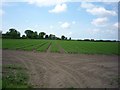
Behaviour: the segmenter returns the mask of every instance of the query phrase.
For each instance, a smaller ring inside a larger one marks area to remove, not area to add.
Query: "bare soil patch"
[[[7,50],[3,50],[2,53],[2,59],[3,66],[7,64],[15,64],[20,63],[26,67],[29,73],[29,78],[30,76],[29,82],[33,87],[40,88],[114,88],[118,87],[118,83],[117,83],[116,79],[118,76],[118,56],[114,55],[113,56],[103,55],[95,55],[69,54],[51,53],[44,53],[23,51]],[[49,52],[49,50],[46,51]]]

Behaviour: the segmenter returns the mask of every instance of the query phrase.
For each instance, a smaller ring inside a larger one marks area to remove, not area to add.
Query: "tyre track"
[[[74,56],[74,55],[72,56],[61,54],[45,53],[39,53],[20,51],[14,51],[6,50],[7,56],[10,56],[8,57],[5,58],[12,58],[17,60],[23,63],[29,69],[30,77],[30,83],[33,84],[34,87],[43,88],[47,88],[45,87],[52,88],[71,88],[69,87],[78,88],[91,88],[97,87],[97,88],[101,87],[105,88],[118,87],[115,85],[109,85],[110,80],[112,77],[110,76],[114,73],[116,74],[113,76],[117,75],[114,70],[116,69],[116,60],[114,64],[112,61],[116,58],[112,58],[110,62],[110,60],[106,61],[103,60],[102,63],[100,63],[99,59],[97,62],[97,58],[92,61],[92,57],[91,59],[84,62],[85,59],[84,57],[84,60],[81,60],[82,58]],[[108,62],[108,65],[113,65],[108,67],[104,64],[104,67],[101,67],[101,64],[107,62]],[[114,67],[114,68],[112,71],[111,68]],[[49,48],[50,50],[50,46],[49,44]],[[58,54],[58,58],[57,56]],[[10,55],[9,54],[10,52]],[[72,60],[69,60],[70,59]]]
[[[62,74],[66,73],[62,71],[58,66],[51,62],[48,61],[50,60],[43,57],[42,60],[44,60],[45,65],[46,64],[47,69],[46,72],[47,70],[46,76],[49,76],[51,78],[46,78],[45,82],[46,81],[50,81],[47,85],[49,88],[54,87],[58,88],[63,87],[65,87],[63,81],[64,83],[63,79],[60,79],[65,77],[63,76],[67,76]],[[45,56],[46,58],[47,53]],[[38,57],[38,56],[37,55],[37,57]]]
[[[46,63],[46,68],[47,68],[45,76],[47,76],[45,77],[51,76],[51,80],[50,78],[47,78],[43,77],[45,81],[49,81],[50,79],[50,82],[53,82],[45,85],[46,86],[51,87],[56,86],[56,88],[65,87],[64,84],[66,83],[65,80],[62,78],[66,78],[66,76],[71,78],[70,80],[68,77],[69,81],[69,82],[66,82],[69,83],[70,81],[74,81],[71,85],[70,83],[71,87],[73,83],[73,85],[75,85],[79,86],[78,83],[80,82],[76,80],[78,79],[75,78],[69,73],[62,69],[57,65],[55,64],[57,63],[49,62],[49,59],[47,59],[43,57],[43,58],[40,59],[43,60],[44,60],[45,65]],[[39,58],[36,58],[37,57],[39,56],[34,56],[36,57],[32,57],[37,59],[35,60],[39,60]],[[31,54],[29,57],[30,59]],[[38,61],[37,63],[39,63]],[[81,82],[80,86],[81,84],[82,84]],[[46,55],[45,56],[46,58]],[[57,69],[54,69],[55,68]],[[58,81],[55,81],[56,80]]]
[[[17,60],[23,63],[28,70],[29,75],[30,79],[29,80],[29,84],[33,86],[33,87],[37,87],[38,88],[42,87],[42,80],[41,82],[42,79],[41,78],[44,78],[42,77],[40,78],[40,75],[38,72],[40,72],[36,70],[36,66],[33,65],[37,63],[34,62],[34,58],[30,58],[30,56],[26,54],[26,55],[23,53],[19,52],[15,52],[14,54],[14,52],[10,54],[10,57],[15,59],[16,60]],[[40,70],[41,68],[38,69],[41,71],[43,70]],[[17,58],[16,56],[17,53]],[[29,58],[28,59],[28,57],[29,57]]]
[[[76,80],[82,80],[82,82],[83,82],[85,86],[93,88],[94,87],[96,86],[92,86],[96,84],[98,85],[98,87],[115,87],[110,85],[108,86],[108,83],[109,85],[112,79],[111,76],[114,76],[115,73],[117,73],[117,69],[116,71],[112,70],[111,71],[109,67],[109,69],[107,68],[103,68],[98,65],[95,65],[95,62],[92,66],[92,64],[88,64],[83,67],[87,67],[85,68],[78,68],[78,71],[76,67],[76,69],[71,67],[70,65],[65,64],[55,61],[54,62],[58,63],[56,64],[61,66],[59,67],[62,67],[64,70],[68,71],[73,75],[78,75],[76,76],[74,76],[78,79]],[[89,83],[90,80],[92,83]],[[101,84],[104,82],[104,85]],[[77,76],[78,76],[80,78],[77,78]],[[102,72],[102,76],[101,74]]]

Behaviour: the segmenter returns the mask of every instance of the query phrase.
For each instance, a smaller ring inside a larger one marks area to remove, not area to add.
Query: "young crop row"
[[[60,50],[59,46],[63,48],[66,52],[70,53],[74,53],[89,54],[113,54],[117,55],[118,53],[120,56],[120,52],[118,52],[118,48],[120,45],[118,42],[97,42],[81,41],[70,41],[54,40],[39,40],[23,39],[19,39],[21,40],[16,39],[12,40],[14,39],[3,39],[2,44],[2,48],[5,49],[14,49],[29,50],[29,51],[34,50],[42,52],[46,52],[49,49],[50,52],[60,52]]]
[[[60,42],[60,44],[62,47],[63,48],[69,53],[76,53],[91,54],[118,54],[118,43],[108,42],[87,42],[73,41],[62,41],[64,42]]]
[[[57,44],[59,42],[55,41],[52,41],[51,47],[50,50],[52,52],[58,52],[59,53],[60,52],[59,48]]]
[[[37,44],[35,44],[24,48],[22,49],[30,51],[35,50],[40,47],[44,45],[45,43],[46,45],[46,42],[42,42]]]
[[[51,41],[41,40],[16,40],[8,39],[10,40],[4,39],[2,45],[3,47],[1,48],[6,49],[15,49],[19,50],[17,49],[24,50],[29,50],[27,51],[35,50],[39,51],[43,52],[41,51],[46,51],[50,42]]]
[[[47,42],[39,48],[36,49],[36,51],[38,51],[42,52],[47,51],[47,48],[48,50],[50,43],[51,45],[51,42]]]
[[[35,43],[31,43],[31,41],[29,40],[15,40],[17,39],[13,40],[10,39],[6,40],[7,39],[3,40],[2,44],[2,48],[4,48],[8,49],[6,48],[11,49],[18,49],[28,46]],[[35,42],[35,41],[34,40],[34,42]]]

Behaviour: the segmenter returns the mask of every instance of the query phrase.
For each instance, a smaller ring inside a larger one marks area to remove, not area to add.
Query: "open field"
[[[120,85],[120,82],[118,78],[118,58],[120,53],[118,53],[118,43],[116,42],[95,42],[77,41],[73,41],[51,40],[44,40],[24,39],[3,39],[2,44],[2,58],[3,66],[2,64],[3,70],[3,88],[34,88],[117,88],[118,86],[118,82]]]
[[[70,90],[89,88],[100,88],[104,90],[111,88],[120,89],[120,83],[119,66],[120,50],[120,32],[119,28],[120,24],[119,20],[120,3],[115,0],[109,0],[99,0],[97,1],[83,0],[25,0],[1,0],[0,16],[2,21],[0,31],[0,54],[1,62],[0,69],[1,67],[0,76],[0,88],[5,89],[23,88],[27,89],[36,88],[40,89],[43,88],[57,88]]]
[[[26,39],[3,39],[2,42],[2,48],[4,49],[19,50],[34,51],[43,52],[47,52],[50,46],[50,50],[48,51],[52,52],[67,53],[72,53],[87,54],[100,54],[117,55],[119,54],[120,56],[120,52],[118,52],[118,47],[120,44],[118,46],[118,42],[96,42],[80,41],[70,41],[54,40],[42,40]]]
[[[10,87],[15,88],[20,87],[27,88],[25,87],[49,88],[117,88],[118,86],[118,56],[116,55],[95,55],[75,54],[64,54],[58,53],[42,52],[42,53],[30,51],[9,50],[3,50],[3,84],[4,88],[6,87]]]

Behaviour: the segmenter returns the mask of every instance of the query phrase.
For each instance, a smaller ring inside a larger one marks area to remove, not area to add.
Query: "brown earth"
[[[2,53],[2,58],[3,66],[7,64],[20,64],[24,65],[27,69],[29,73],[30,78],[29,83],[34,86],[32,87],[43,88],[113,88],[118,87],[118,85],[116,79],[118,75],[118,56],[114,55],[110,56],[106,55],[93,55],[75,54],[69,54],[53,53],[49,53],[49,51],[46,53],[42,53],[36,52],[30,51],[32,52],[27,51],[3,50]]]

